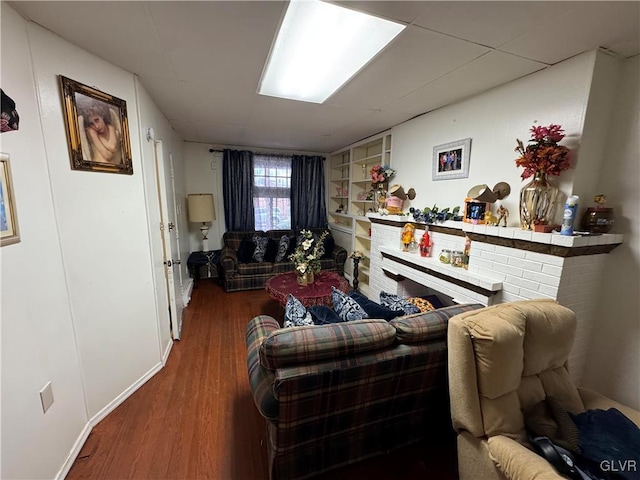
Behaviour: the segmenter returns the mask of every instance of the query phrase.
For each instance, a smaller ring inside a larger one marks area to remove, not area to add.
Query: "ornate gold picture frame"
[[[18,222],[9,162],[9,155],[4,153],[0,153],[0,242],[0,246],[8,245],[20,242]]]
[[[133,174],[132,162],[126,102],[113,96],[60,75],[59,79],[62,93],[65,122],[72,169],[127,174]]]

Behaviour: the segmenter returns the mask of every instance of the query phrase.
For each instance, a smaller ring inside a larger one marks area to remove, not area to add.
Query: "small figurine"
[[[489,210],[487,210],[484,215],[485,223],[486,225],[495,226],[498,224],[498,218],[494,216],[492,212]]]
[[[402,252],[409,252],[409,246],[414,240],[415,226],[411,223],[406,223],[403,228],[402,232],[401,239],[403,246]]]
[[[497,210],[498,220],[497,224],[499,227],[503,220],[504,220],[504,227],[507,227],[507,222],[509,214],[509,211],[504,206],[500,205],[500,206]]]

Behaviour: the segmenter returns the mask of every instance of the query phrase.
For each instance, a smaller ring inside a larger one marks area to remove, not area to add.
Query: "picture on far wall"
[[[59,77],[62,94],[65,123],[72,169],[114,173],[133,174],[132,162],[126,102],[113,96],[60,75]]]
[[[4,153],[0,153],[0,160],[1,164],[0,173],[0,246],[8,245],[20,242],[18,223],[10,171],[9,160],[9,155]]]
[[[433,150],[432,180],[444,180],[460,178],[467,178],[469,175],[469,166],[471,137],[465,139],[436,146]]]

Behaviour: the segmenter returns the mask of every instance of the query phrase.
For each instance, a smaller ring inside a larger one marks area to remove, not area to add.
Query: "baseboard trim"
[[[93,428],[103,419],[116,408],[159,371],[163,368],[166,357],[163,357],[163,363],[158,363],[94,416],[88,422],[76,441],[72,449],[55,478],[57,480],[64,480],[80,452]],[[167,357],[173,343],[171,341],[166,351]]]
[[[194,281],[192,278],[188,278],[183,288],[183,303],[184,307],[186,307],[190,301],[192,292],[194,287]]]
[[[171,339],[168,343],[164,353],[162,357],[162,367],[164,367],[165,366],[167,361],[174,342]]]
[[[92,430],[95,425],[92,425],[89,421],[85,426],[83,430],[78,438],[74,444],[67,458],[58,472],[55,477],[55,480],[61,480],[65,479],[81,450]]]

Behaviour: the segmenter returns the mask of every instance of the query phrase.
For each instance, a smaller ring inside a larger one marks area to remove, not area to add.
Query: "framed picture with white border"
[[[433,149],[432,181],[462,178],[469,177],[469,166],[471,138],[467,138],[461,140],[436,146]]]

